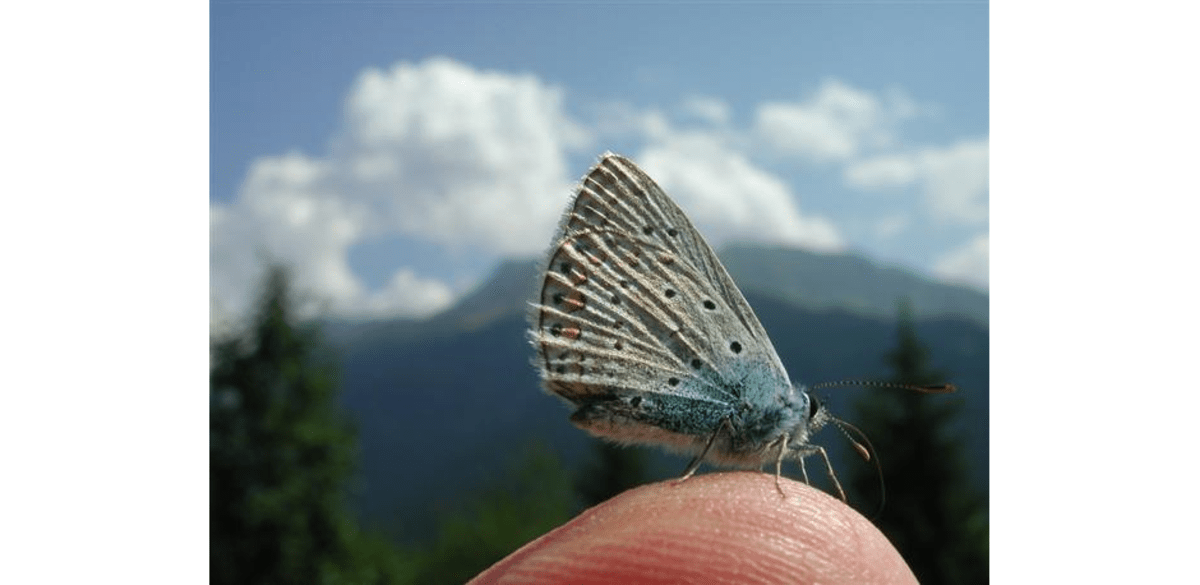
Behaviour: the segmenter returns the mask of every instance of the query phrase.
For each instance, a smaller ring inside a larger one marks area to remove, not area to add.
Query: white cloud
[[[754,241],[802,246],[822,250],[833,250],[843,247],[843,239],[835,226],[826,218],[801,214],[793,196],[785,183],[770,173],[751,164],[745,157],[729,148],[713,136],[695,132],[675,134],[646,148],[637,161],[685,211],[714,245],[730,240]]]
[[[636,156],[626,152],[640,166],[682,207],[709,242],[717,246],[728,241],[752,241],[805,247],[821,250],[836,250],[844,247],[844,238],[829,218],[802,213],[790,188],[783,180],[753,163],[744,153],[753,142],[744,130],[729,127],[729,108],[724,102],[710,98],[688,98],[670,115],[656,109],[640,109],[623,102],[605,104],[598,112],[596,132],[614,140],[639,142],[645,146]],[[679,120],[682,128],[673,125],[671,120]]]
[[[946,219],[967,222],[985,221],[988,216],[989,150],[987,139],[961,142],[947,149],[922,151],[919,156],[925,175],[925,190],[929,204],[937,215]]]
[[[728,105],[723,101],[715,98],[694,96],[685,100],[682,105],[683,112],[713,125],[723,125],[728,123],[730,119],[730,113]]]
[[[671,132],[670,124],[665,114],[657,109],[640,109],[629,103],[617,101],[596,105],[592,122],[593,134],[599,142],[606,145],[615,142],[635,141],[667,137]]]
[[[897,214],[885,217],[876,221],[874,227],[875,234],[878,238],[887,239],[892,237],[908,229],[911,224],[911,217],[907,214]]]
[[[974,285],[986,289],[989,285],[989,235],[985,233],[977,236],[965,245],[944,255],[935,262],[935,272],[946,280]]]
[[[296,154],[259,159],[253,165],[241,190],[241,199],[230,205],[210,206],[210,292],[227,313],[242,314],[250,305],[265,262],[279,262],[291,267],[297,290],[316,294],[337,306],[362,294],[362,286],[346,263],[346,248],[364,234],[367,221],[363,209],[353,206],[331,189],[330,165]],[[304,309],[310,314],[317,308],[310,305]]]
[[[836,80],[826,80],[811,99],[800,102],[770,102],[760,105],[756,114],[755,131],[764,142],[783,153],[819,162],[845,160],[858,156],[866,149],[883,147],[893,141],[892,129],[899,120],[915,115],[916,109],[912,102],[897,91],[889,92],[886,100],[880,99],[868,92],[857,89]]]
[[[400,267],[384,290],[370,291],[348,265],[349,247],[369,237],[398,234],[452,247],[477,247],[493,254],[534,254],[544,247],[571,190],[564,151],[587,144],[589,134],[563,112],[561,90],[545,85],[533,76],[479,71],[447,59],[432,59],[420,64],[400,63],[388,71],[369,69],[358,78],[347,97],[342,128],[325,158],[296,154],[256,160],[233,203],[210,205],[211,295],[226,314],[242,314],[248,307],[264,261],[282,261],[292,266],[297,288],[313,296],[312,310],[325,309],[341,316],[423,315],[446,307],[452,299],[450,286]]]
[[[577,122],[564,111],[564,93],[532,76],[478,70],[445,58],[364,71],[348,91],[340,126],[327,153],[317,156],[294,153],[254,161],[233,202],[210,204],[210,275],[213,312],[226,320],[248,308],[265,261],[291,265],[297,287],[308,296],[307,312],[364,318],[428,315],[451,304],[456,288],[438,278],[461,279],[461,274],[419,274],[410,267],[395,268],[387,285],[372,289],[350,267],[349,250],[371,239],[402,238],[468,254],[532,256],[544,249],[581,169],[568,167],[567,152],[606,148],[594,140],[643,147],[636,159],[680,204],[714,245],[738,239],[835,251],[847,245],[832,219],[803,212],[788,184],[746,156],[764,141],[781,153],[810,160],[847,162],[892,143],[895,122],[917,114],[918,107],[897,91],[878,96],[829,80],[808,101],[762,104],[752,127],[733,127],[729,105],[713,97],[690,97],[670,112],[621,104],[602,104],[588,127]],[[847,183],[865,190],[923,184],[928,205],[942,216],[958,221],[987,220],[987,144],[986,140],[867,160],[844,169]],[[948,271],[968,271],[966,258],[944,258]],[[884,235],[904,229],[906,219],[878,224]],[[682,121],[687,131],[674,127],[671,121]]]
[[[479,245],[504,254],[536,253],[544,247],[542,232],[551,232],[571,186],[564,151],[587,143],[588,133],[563,112],[561,90],[546,86],[533,76],[478,71],[446,59],[434,59],[420,65],[400,64],[388,71],[369,70],[360,76],[347,101],[346,128],[333,153],[344,190],[369,201],[386,229],[452,246]]]
[[[884,155],[849,165],[844,169],[844,178],[849,185],[862,189],[874,189],[884,187],[891,187],[909,184],[918,179],[919,169],[914,156],[904,155]]]
[[[402,268],[394,273],[390,282],[384,290],[372,292],[363,300],[342,308],[342,313],[355,317],[368,318],[382,318],[404,313],[417,314],[429,314],[447,307],[454,298],[454,293],[448,285],[434,279],[423,278],[408,268]]]
[[[945,148],[926,148],[910,153],[880,156],[849,165],[844,169],[843,176],[847,185],[864,190],[884,190],[919,183],[925,205],[933,216],[946,221],[968,224],[984,222],[988,216],[989,147],[987,139],[965,140]]]

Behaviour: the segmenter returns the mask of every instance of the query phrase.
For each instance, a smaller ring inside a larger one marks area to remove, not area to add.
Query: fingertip
[[[682,482],[670,481],[638,487],[584,512],[573,520],[523,547],[478,576],[472,583],[670,583],[686,582],[727,583],[917,583],[911,572],[896,551],[874,525],[839,500],[799,482],[782,479],[783,496],[777,491],[773,475],[751,472],[703,474]]]

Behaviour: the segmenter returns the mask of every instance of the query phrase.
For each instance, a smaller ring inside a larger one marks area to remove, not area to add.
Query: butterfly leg
[[[841,499],[845,502],[848,501],[845,493],[834,471],[825,449],[819,446],[815,446],[815,450],[820,453],[826,465],[829,475],[838,491]]]
[[[777,489],[782,497],[787,498],[780,484],[782,463],[787,450],[787,446],[789,437],[785,432],[779,440],[779,453],[776,460],[776,466],[775,484]]]
[[[729,418],[723,418],[722,422],[709,438],[704,448],[689,464],[682,477],[675,481],[679,484],[691,477],[698,469],[704,458],[714,444],[717,437],[721,431],[731,426]]]

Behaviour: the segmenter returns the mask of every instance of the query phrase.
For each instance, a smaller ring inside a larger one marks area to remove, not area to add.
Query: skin
[[[918,582],[896,550],[869,520],[837,499],[797,481],[781,478],[785,498],[776,489],[774,475],[755,472],[731,472],[709,474],[637,487],[588,510],[567,523],[519,549],[472,580],[472,584],[509,583],[533,584],[568,583],[577,585],[618,583],[913,584]]]

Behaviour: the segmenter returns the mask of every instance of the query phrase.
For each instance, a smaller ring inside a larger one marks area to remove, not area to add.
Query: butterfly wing
[[[628,422],[689,436],[710,434],[727,414],[743,403],[760,404],[791,388],[786,373],[764,329],[716,255],[681,210],[654,181],[629,160],[609,152],[587,173],[561,222],[550,253],[539,299],[532,316],[534,345],[546,389],[582,407],[573,418],[583,426],[599,421],[616,426],[610,435],[629,434]],[[603,410],[588,420],[579,420],[597,407]],[[648,441],[661,442],[663,437],[647,436]],[[641,429],[652,436],[658,430]]]

